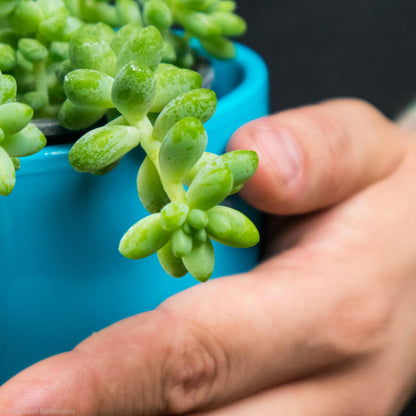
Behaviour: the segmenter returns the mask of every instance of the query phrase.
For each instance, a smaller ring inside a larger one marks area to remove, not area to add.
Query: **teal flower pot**
[[[144,154],[140,149],[132,152],[110,173],[100,177],[75,172],[67,161],[70,144],[47,145],[40,153],[21,160],[21,168],[17,173],[16,187],[10,196],[0,199],[0,268],[0,384],[24,368],[48,356],[71,349],[85,337],[121,319],[154,308],[166,298],[197,283],[189,274],[181,279],[172,278],[162,270],[155,255],[139,261],[127,260],[118,251],[119,240],[130,226],[147,214],[137,196],[136,175]],[[237,57],[231,61],[213,61],[215,76],[213,87],[219,97],[217,113],[206,125],[209,138],[208,152],[222,153],[232,133],[241,125],[268,112],[268,78],[266,66],[261,58],[247,47],[237,44]],[[256,265],[259,248],[237,249],[215,244],[216,263],[213,278],[246,271]],[[259,214],[245,205],[236,196],[225,202],[244,211],[255,220],[259,221]]]

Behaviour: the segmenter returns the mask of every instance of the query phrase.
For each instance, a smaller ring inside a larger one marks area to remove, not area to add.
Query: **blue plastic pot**
[[[147,213],[138,199],[136,187],[136,174],[144,154],[139,150],[132,152],[108,175],[100,177],[75,172],[68,163],[67,157],[71,145],[48,145],[42,152],[21,160],[21,169],[17,174],[16,187],[10,196],[0,200],[0,384],[24,368],[48,356],[71,349],[85,337],[123,318],[152,309],[169,296],[197,283],[190,275],[177,279],[170,277],[161,269],[156,256],[136,261],[125,259],[118,251],[118,244],[125,231]],[[209,139],[208,151],[222,153],[232,133],[241,125],[268,112],[268,78],[266,66],[260,57],[247,47],[237,44],[237,58],[228,62],[213,61],[215,79],[213,87],[219,98],[217,111],[212,119],[206,123]],[[247,271],[255,265],[258,257],[258,248],[236,249],[215,244],[216,262],[214,277]],[[227,204],[248,210],[238,198],[231,198]],[[255,219],[259,215],[252,209],[248,215]]]

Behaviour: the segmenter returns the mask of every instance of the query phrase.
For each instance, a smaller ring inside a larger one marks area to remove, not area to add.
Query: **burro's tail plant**
[[[15,173],[20,167],[19,157],[29,156],[41,150],[46,144],[46,140],[43,134],[37,127],[30,123],[33,115],[33,110],[27,105],[22,103],[16,102],[16,80],[10,75],[5,75],[0,72],[0,195],[5,196],[9,195],[12,191],[15,185]]]
[[[138,47],[131,48],[128,39],[119,50],[115,65],[118,69],[114,76],[94,69],[78,69],[67,73],[64,82],[64,88],[68,98],[60,112],[60,119],[69,126],[86,119],[88,114],[100,116],[109,111],[119,115],[103,126],[89,131],[75,143],[69,154],[69,161],[76,170],[96,174],[106,173],[115,167],[123,156],[140,144],[146,155],[137,175],[137,186],[139,198],[150,215],[133,225],[126,233],[120,243],[119,250],[125,256],[132,259],[140,259],[155,253],[166,272],[175,277],[183,276],[188,272],[200,281],[205,281],[211,276],[214,266],[214,252],[211,239],[234,247],[251,247],[259,241],[259,234],[253,223],[239,211],[219,204],[229,195],[239,191],[245,182],[255,173],[258,164],[256,152],[243,150],[226,153],[220,156],[205,151],[207,144],[207,134],[203,125],[214,114],[217,102],[215,93],[209,89],[201,88],[202,80],[198,73],[161,62],[163,43],[160,33],[153,27],[146,27],[134,36],[141,38],[141,45],[150,44],[153,48],[151,55]]]

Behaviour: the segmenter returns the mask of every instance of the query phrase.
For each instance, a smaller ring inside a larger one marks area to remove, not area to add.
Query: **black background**
[[[392,117],[416,95],[416,0],[237,0],[238,12],[248,23],[248,32],[240,40],[260,53],[269,65],[271,84],[271,102],[273,111],[310,103],[336,96],[353,96],[365,99],[377,106],[387,115]]]
[[[239,14],[248,22],[248,33],[238,40],[257,51],[266,61],[270,70],[271,92],[271,108],[273,112],[310,103],[337,96],[352,96],[364,99],[375,105],[388,116],[392,118],[416,95],[416,0],[237,0]],[[402,416],[416,416],[416,400],[414,398]]]

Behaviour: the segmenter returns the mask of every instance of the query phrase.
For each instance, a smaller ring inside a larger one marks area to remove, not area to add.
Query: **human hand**
[[[240,129],[229,142],[231,150],[242,148],[257,150],[260,161],[258,172],[244,189],[244,196],[255,206],[279,217],[267,226],[271,239],[268,245],[268,259],[249,273],[217,279],[175,295],[153,311],[129,318],[93,335],[71,351],[45,360],[22,372],[0,388],[0,415],[2,409],[26,409],[27,414],[37,414],[34,409],[74,409],[76,415],[146,415],[187,414],[211,416],[289,415],[294,416],[391,416],[397,414],[416,386],[416,215],[416,137],[388,121],[368,104],[354,100],[335,100],[278,114],[254,121]]]

